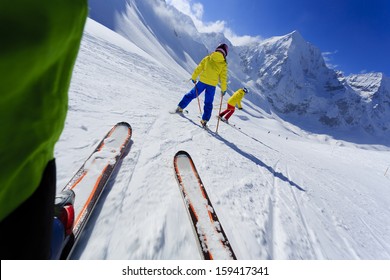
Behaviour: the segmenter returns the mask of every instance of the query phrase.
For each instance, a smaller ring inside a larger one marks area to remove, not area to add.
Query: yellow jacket
[[[242,109],[242,106],[241,101],[243,98],[245,94],[244,90],[241,88],[235,92],[228,100],[228,104],[235,107],[237,103],[238,107],[238,108]]]
[[[209,85],[216,86],[220,81],[221,85],[221,91],[227,91],[227,63],[223,55],[219,52],[214,52],[209,55],[202,59],[202,60],[195,69],[192,75],[192,80],[196,80],[200,74],[200,81],[204,83]]]

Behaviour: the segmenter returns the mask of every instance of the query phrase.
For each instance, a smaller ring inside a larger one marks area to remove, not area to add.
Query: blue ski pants
[[[216,86],[213,86],[205,84],[199,81],[191,91],[184,95],[184,96],[178,105],[182,109],[186,108],[191,101],[196,98],[197,94],[199,96],[205,90],[204,109],[202,119],[206,121],[210,120],[213,107],[213,102],[216,89]]]

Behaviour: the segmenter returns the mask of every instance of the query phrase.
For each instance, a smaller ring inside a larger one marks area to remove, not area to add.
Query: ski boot
[[[53,225],[52,229],[51,252],[51,259],[56,260],[60,259],[63,250],[69,241],[72,237],[73,225],[75,217],[74,208],[75,193],[71,190],[65,190],[56,196],[55,200]]]
[[[203,128],[207,128],[207,121],[206,121],[202,119],[200,122]]]
[[[73,190],[67,189],[58,194],[55,199],[55,211],[54,215],[61,221],[64,226],[65,230],[65,235],[67,236],[71,234],[75,217],[74,208],[73,206],[75,198],[75,194]]]
[[[229,123],[227,119],[222,116],[218,115],[217,118],[221,120],[220,121],[224,122],[228,124]]]

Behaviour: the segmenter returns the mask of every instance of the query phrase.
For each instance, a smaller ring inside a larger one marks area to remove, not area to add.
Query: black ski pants
[[[54,215],[54,202],[56,190],[56,167],[54,159],[47,164],[40,184],[36,191],[31,196],[0,223],[0,259],[5,260],[29,260],[50,259],[50,251],[53,219]]]

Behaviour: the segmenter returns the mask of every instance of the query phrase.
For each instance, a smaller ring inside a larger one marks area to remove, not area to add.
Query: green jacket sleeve
[[[0,5],[0,104],[0,125],[1,129],[0,138],[0,222],[34,192],[40,183],[42,174],[46,165],[54,156],[54,146],[63,130],[68,104],[68,92],[72,71],[79,47],[88,10],[87,0],[20,0],[16,2],[9,0],[1,0]]]

